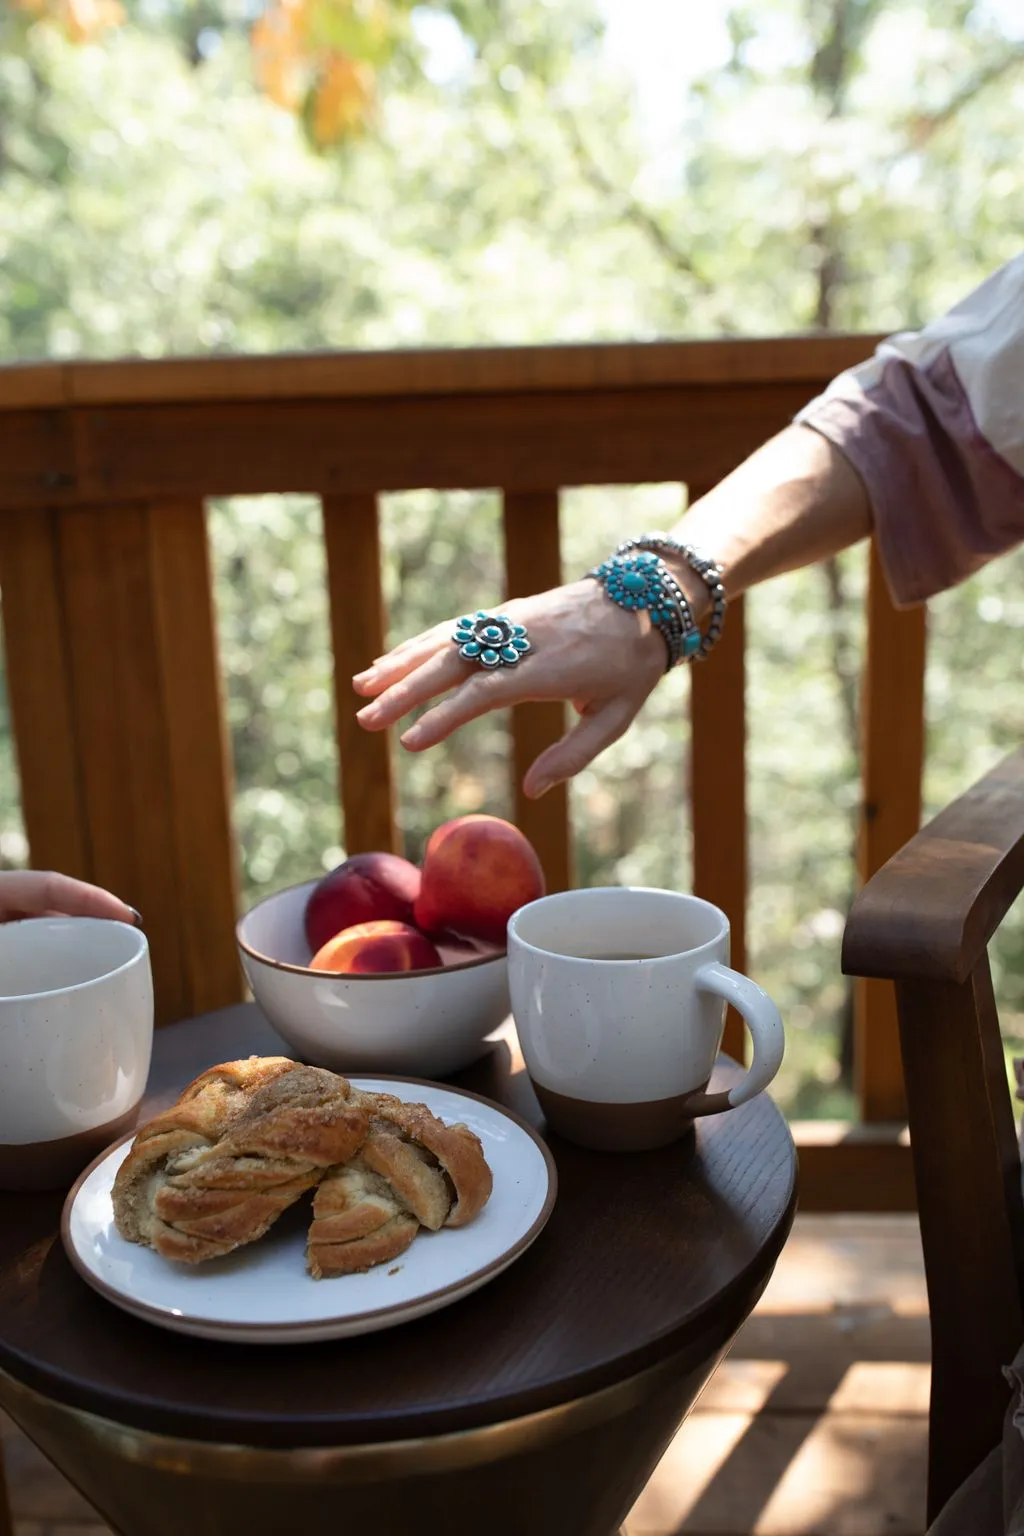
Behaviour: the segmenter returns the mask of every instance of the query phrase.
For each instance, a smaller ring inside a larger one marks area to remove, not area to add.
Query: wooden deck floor
[[[924,1525],[926,1422],[929,1373],[927,1314],[919,1238],[913,1217],[801,1217],[765,1296],[691,1416],[679,1432],[628,1520],[625,1536],[922,1536]],[[3,1426],[16,1536],[108,1536],[77,1494],[10,1425]]]

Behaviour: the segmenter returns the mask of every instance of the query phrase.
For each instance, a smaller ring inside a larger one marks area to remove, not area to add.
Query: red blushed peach
[[[546,886],[538,857],[529,841],[517,827],[502,819],[484,814],[473,814],[454,819],[437,828],[428,841],[425,852],[420,893],[414,904],[416,926],[433,935],[448,931],[504,946],[508,919],[521,906],[543,895]]]
[[[390,920],[378,920],[352,926],[333,936],[312,958],[309,966],[315,970],[345,974],[381,974],[440,967],[442,963],[440,955],[432,943],[415,928],[407,924]]]
[[[311,950],[317,952],[336,934],[355,925],[378,920],[390,920],[408,924],[413,923],[413,905],[420,889],[421,877],[419,869],[407,860],[391,853],[381,852],[354,855],[323,878],[310,894],[305,911],[305,931]]]

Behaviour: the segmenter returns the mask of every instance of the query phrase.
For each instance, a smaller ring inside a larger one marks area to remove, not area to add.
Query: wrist
[[[664,628],[661,619],[670,620],[666,636],[670,654],[670,667],[684,660],[700,661],[709,655],[722,634],[728,602],[721,565],[686,542],[659,531],[641,534],[621,542],[611,562],[592,574],[600,576],[611,567],[624,566],[628,572],[624,579],[635,586],[647,572],[641,568],[652,564],[660,573],[660,584],[667,597],[662,599],[663,605],[674,606],[675,620],[669,612],[660,616],[652,611],[652,618]],[[675,569],[686,573],[687,584],[692,587],[695,601],[691,603],[688,593],[677,579]],[[636,605],[627,592],[623,598],[630,607]],[[702,633],[701,622],[706,616],[707,624]]]
[[[678,556],[666,554],[661,557],[682,589],[691,610],[695,622],[701,626],[710,615],[713,608],[707,586],[685,560]]]

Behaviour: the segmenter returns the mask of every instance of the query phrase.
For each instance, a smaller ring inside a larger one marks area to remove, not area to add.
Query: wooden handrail
[[[982,958],[987,945],[1024,883],[1024,748],[1008,756],[975,785],[935,817],[870,879],[855,900],[845,931],[842,959],[843,970],[852,975],[965,983]]]
[[[299,399],[590,390],[685,385],[821,383],[870,354],[880,337],[870,335],[833,335],[771,339],[359,352],[342,352],[9,365],[0,369],[0,411],[53,407],[258,400],[282,401]]]
[[[0,370],[0,508],[76,506],[291,490],[338,496],[427,487],[502,487],[508,492],[547,490],[554,486],[683,479],[711,486],[782,425],[840,369],[865,357],[874,339],[828,337],[767,341],[628,344],[592,347],[111,363]]]

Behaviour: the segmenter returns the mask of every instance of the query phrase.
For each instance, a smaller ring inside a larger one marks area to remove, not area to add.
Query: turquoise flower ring
[[[513,621],[503,614],[489,614],[479,609],[474,615],[466,615],[458,620],[451,639],[458,646],[461,657],[490,670],[515,666],[531,649],[526,627]]]

